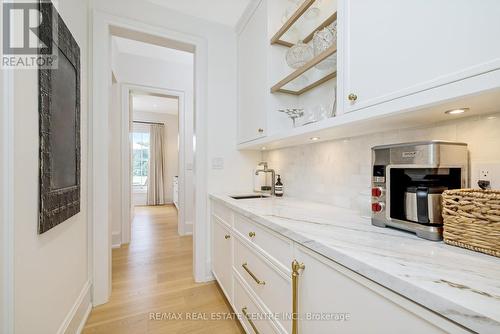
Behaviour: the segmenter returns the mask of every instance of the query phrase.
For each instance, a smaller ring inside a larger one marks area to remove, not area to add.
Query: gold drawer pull
[[[303,263],[299,263],[297,260],[294,260],[291,265],[292,273],[292,284],[293,288],[292,292],[293,296],[292,303],[292,334],[298,334],[298,288],[299,288],[298,284],[298,280],[301,271],[305,270],[305,266]]]
[[[230,235],[225,235],[225,237],[223,238],[227,239],[225,240],[230,239]]]
[[[348,95],[348,99],[353,102],[357,100],[358,96],[355,94],[352,93]]]
[[[250,317],[247,311],[247,307],[243,307],[242,310],[242,312],[245,317],[251,326],[255,334],[260,334],[260,333],[253,322],[250,318]]]
[[[248,234],[250,238],[254,238],[256,235],[256,233],[254,232],[249,232]]]
[[[245,270],[254,280],[258,285],[265,285],[265,281],[262,281],[257,278],[250,270],[247,263],[243,263],[242,266]]]

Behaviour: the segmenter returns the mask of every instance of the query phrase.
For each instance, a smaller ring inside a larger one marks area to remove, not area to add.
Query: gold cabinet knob
[[[259,133],[263,133],[264,131],[264,129],[263,128],[259,128],[258,131]]]
[[[250,238],[254,238],[256,235],[256,233],[254,232],[249,232],[248,234]]]
[[[223,238],[227,239],[225,240],[230,239],[230,235],[225,235],[225,237]]]
[[[357,96],[357,95],[352,93],[348,95],[348,99],[351,101],[356,101],[358,97]]]

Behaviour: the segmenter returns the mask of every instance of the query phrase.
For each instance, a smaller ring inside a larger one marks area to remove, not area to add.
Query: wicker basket
[[[495,256],[500,258],[500,191],[488,190],[463,189],[445,191],[442,196],[443,204],[443,210],[444,230],[443,235],[445,243]]]

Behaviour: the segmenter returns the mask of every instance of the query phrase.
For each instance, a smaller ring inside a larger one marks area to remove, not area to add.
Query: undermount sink
[[[253,199],[266,198],[270,197],[269,195],[257,194],[253,194],[251,195],[243,195],[229,196],[232,198],[237,200],[246,199]]]

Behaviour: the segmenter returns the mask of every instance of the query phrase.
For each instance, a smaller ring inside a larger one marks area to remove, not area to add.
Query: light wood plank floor
[[[244,333],[237,320],[186,320],[187,312],[196,316],[206,314],[210,319],[210,314],[220,312],[224,314],[232,311],[222,293],[215,283],[194,283],[192,272],[192,237],[179,237],[177,233],[177,212],[174,206],[164,206],[160,207],[137,207],[132,229],[132,242],[127,246],[113,250],[112,269],[112,295],[109,303],[93,309],[84,329],[83,334],[161,334],[212,333],[223,334]],[[153,313],[163,314],[159,320],[151,319]],[[174,320],[172,314],[180,314],[183,320]]]

